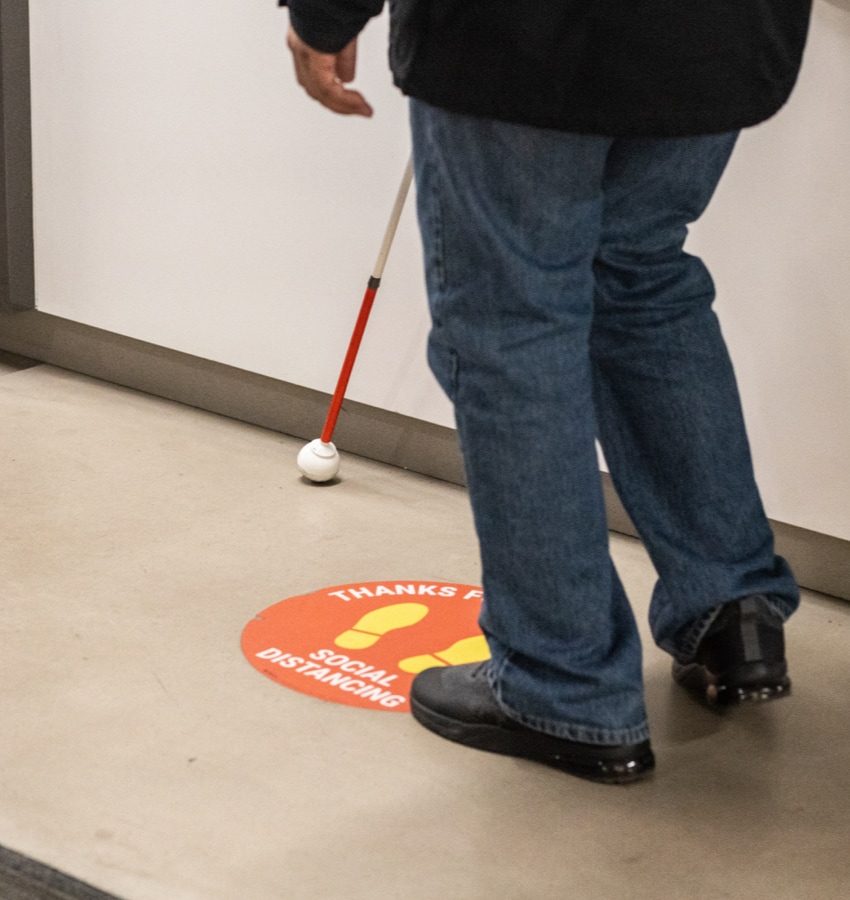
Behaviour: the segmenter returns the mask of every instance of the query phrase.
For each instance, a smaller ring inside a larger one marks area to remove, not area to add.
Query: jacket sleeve
[[[299,37],[307,44],[316,50],[327,53],[337,53],[359,34],[370,18],[379,14],[383,8],[384,0],[279,0],[279,5],[289,7],[291,25]]]

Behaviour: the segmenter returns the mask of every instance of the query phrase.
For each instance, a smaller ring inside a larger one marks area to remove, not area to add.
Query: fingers
[[[356,66],[356,40],[352,42],[338,54],[325,54],[315,50],[303,42],[291,28],[288,37],[288,44],[293,56],[298,82],[310,96],[327,108],[339,114],[371,117],[373,110],[360,93],[345,87],[344,82],[353,79]]]
[[[338,54],[336,67],[337,75],[341,82],[346,83],[353,81],[356,75],[357,47],[357,40],[354,39]]]

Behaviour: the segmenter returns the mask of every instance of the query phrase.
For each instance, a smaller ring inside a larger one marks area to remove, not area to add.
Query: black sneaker
[[[506,716],[497,703],[485,674],[486,662],[441,668],[433,668],[420,673],[414,680],[411,693],[412,715],[425,727],[437,734],[452,741],[482,750],[533,760],[577,776],[599,782],[617,784],[633,782],[647,775],[654,767],[654,757],[648,740],[638,744],[600,745],[581,743],[554,737],[525,727]]]
[[[713,622],[699,644],[693,661],[686,663],[673,662],[673,676],[676,682],[698,695],[712,706],[727,706],[747,702],[760,702],[782,698],[790,694],[791,683],[787,673],[784,646],[783,621],[770,607],[765,596],[755,595],[726,604]]]

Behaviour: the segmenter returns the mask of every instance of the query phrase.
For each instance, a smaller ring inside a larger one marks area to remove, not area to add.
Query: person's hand
[[[346,84],[354,80],[356,69],[357,39],[353,40],[337,54],[322,53],[309,47],[290,26],[287,42],[292,53],[298,82],[310,96],[327,108],[341,114],[371,117],[374,111],[359,92],[346,88]]]

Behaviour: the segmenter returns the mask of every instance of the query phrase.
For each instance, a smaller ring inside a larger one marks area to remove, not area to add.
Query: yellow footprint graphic
[[[395,604],[374,610],[366,614],[350,629],[340,634],[335,640],[336,646],[347,649],[363,649],[373,646],[379,639],[390,631],[413,626],[422,620],[430,611],[427,605],[409,602]]]
[[[458,665],[483,661],[490,657],[489,648],[483,635],[477,635],[469,638],[462,639],[445,649],[434,653],[410,657],[399,662],[399,668],[403,671],[410,673],[417,674],[429,668],[440,666]]]

